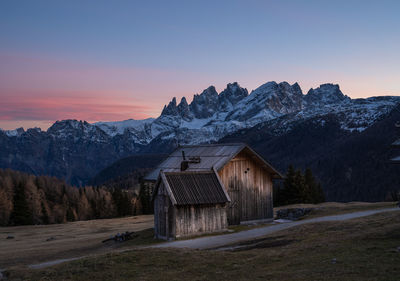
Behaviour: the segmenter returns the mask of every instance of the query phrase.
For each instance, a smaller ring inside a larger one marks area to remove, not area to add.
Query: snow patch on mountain
[[[152,123],[155,119],[153,118],[146,118],[148,119],[139,120],[131,119],[122,121],[110,122],[97,122],[92,124],[98,127],[108,134],[108,135],[113,136],[120,134],[121,136],[125,131],[126,130],[130,130],[141,131],[146,129],[146,125],[148,125]]]
[[[131,119],[117,122],[98,122],[91,124],[85,121],[69,120],[57,121],[46,132],[55,138],[70,139],[76,142],[83,140],[106,143],[112,140],[121,140],[130,141],[132,145],[147,145],[154,141],[175,139],[179,144],[189,144],[208,143],[217,141],[223,137],[236,131],[269,122],[274,134],[279,134],[290,130],[298,121],[334,113],[340,119],[342,130],[355,131],[363,131],[384,115],[390,112],[400,101],[400,97],[375,97],[364,99],[352,99],[342,93],[338,85],[332,84],[323,84],[315,89],[310,89],[305,96],[298,83],[290,84],[286,82],[279,83],[272,81],[262,85],[250,93],[236,82],[228,84],[219,95],[214,86],[210,86],[199,94],[194,95],[192,102],[188,103],[184,96],[178,105],[175,97],[164,108],[158,119],[150,118],[142,120]],[[8,137],[18,137],[27,133],[22,128],[4,132]]]
[[[0,129],[2,131],[9,137],[17,137],[23,134],[24,132],[25,134],[25,130],[21,127],[22,128],[18,128],[13,130],[4,130]]]

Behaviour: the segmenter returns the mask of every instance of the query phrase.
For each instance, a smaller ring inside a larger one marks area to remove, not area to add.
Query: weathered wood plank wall
[[[157,195],[154,200],[154,216],[155,236],[158,238],[167,239],[175,237],[175,209],[170,200],[166,190],[164,184],[161,183],[158,189]]]
[[[176,206],[175,211],[176,216],[176,220],[175,224],[176,228],[175,231],[176,237],[181,237],[190,235],[220,231],[226,229],[228,225],[227,219],[226,206],[221,204],[215,204],[217,205]]]
[[[265,219],[269,219],[273,217],[272,190],[272,180],[270,176],[262,167],[260,163],[252,159],[250,155],[244,152],[241,152],[227,164],[224,168],[219,171],[219,175],[223,183],[227,189],[228,193],[231,198],[231,202],[227,211],[229,224],[236,224],[245,221]]]

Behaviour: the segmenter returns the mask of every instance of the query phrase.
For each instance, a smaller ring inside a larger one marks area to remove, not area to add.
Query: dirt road
[[[206,237],[187,240],[168,242],[151,246],[153,248],[179,248],[202,249],[206,249],[222,247],[222,246],[239,242],[239,241],[248,240],[274,233],[278,231],[305,224],[310,223],[333,221],[341,221],[363,217],[383,212],[394,211],[400,211],[400,208],[388,208],[386,209],[372,210],[356,212],[345,214],[321,217],[291,222],[275,224],[236,233],[230,234]]]
[[[153,224],[153,216],[138,216],[125,218],[76,222],[59,225],[6,227],[0,227],[0,268],[6,268],[17,265],[28,265],[32,268],[42,268],[71,260],[78,259],[95,254],[132,250],[131,246],[115,249],[101,244],[101,240],[122,231],[138,231],[151,228]],[[399,211],[399,208],[384,208],[372,210],[354,212],[337,215],[326,216],[286,223],[277,223],[237,233],[186,240],[162,243],[151,246],[161,248],[166,247],[200,249],[220,248],[229,244],[251,239],[303,224],[317,222],[346,220],[388,211]],[[13,235],[14,239],[4,239],[9,235]],[[47,241],[51,237],[55,238]]]

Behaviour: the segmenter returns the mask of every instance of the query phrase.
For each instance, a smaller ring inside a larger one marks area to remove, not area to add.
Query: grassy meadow
[[[302,225],[253,240],[245,241],[232,245],[230,251],[208,250],[154,249],[134,248],[138,245],[150,243],[152,233],[145,229],[142,241],[130,241],[119,250],[126,248],[124,252],[108,249],[108,251],[92,253],[89,257],[42,269],[33,270],[21,265],[10,266],[7,270],[9,280],[281,280],[400,280],[400,216],[398,212],[386,212],[367,217],[340,222],[325,222]],[[349,213],[349,204],[357,210],[371,209],[373,204],[354,203],[342,205]],[[335,214],[333,210],[324,210],[322,204],[318,209],[324,214]],[[334,203],[325,203],[328,209]],[[381,208],[382,204],[377,204],[374,208]],[[335,207],[339,213],[340,203]],[[392,203],[385,207],[394,207]],[[312,216],[318,216],[315,212]]]

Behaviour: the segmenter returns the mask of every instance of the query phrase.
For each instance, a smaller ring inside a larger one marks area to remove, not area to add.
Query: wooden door
[[[229,203],[228,218],[228,224],[231,225],[235,225],[240,224],[241,216],[241,204],[240,187],[237,178],[236,178],[231,181],[231,182],[228,189],[228,194],[231,200],[230,205]]]

